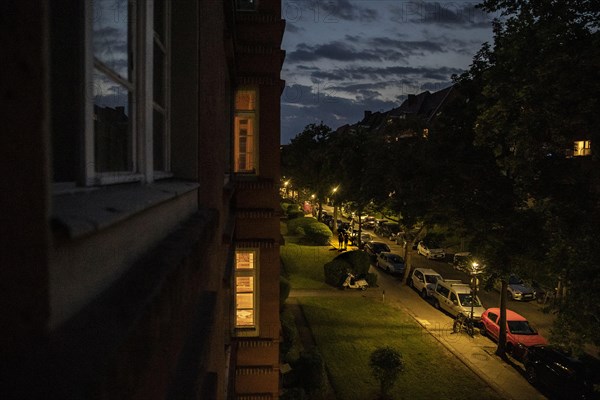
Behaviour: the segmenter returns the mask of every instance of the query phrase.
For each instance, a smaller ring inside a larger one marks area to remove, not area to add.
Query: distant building
[[[1,399],[277,399],[279,395],[279,295],[280,243],[278,193],[280,96],[284,85],[279,76],[284,57],[281,45],[284,28],[279,0],[244,1],[106,0],[36,0],[2,4],[1,44],[4,54],[0,95],[4,113],[2,128],[2,204],[0,268],[2,369]]]
[[[411,94],[403,101],[399,107],[383,112],[373,112],[366,109],[363,119],[354,125],[345,125],[337,129],[337,131],[344,131],[350,129],[361,129],[386,135],[392,134],[396,139],[413,137],[419,133],[412,129],[407,129],[407,125],[404,121],[408,119],[418,119],[425,126],[430,126],[439,115],[442,110],[444,105],[452,98],[454,86],[451,86],[433,93],[426,91],[419,94]],[[420,134],[428,135],[428,128],[425,128]]]

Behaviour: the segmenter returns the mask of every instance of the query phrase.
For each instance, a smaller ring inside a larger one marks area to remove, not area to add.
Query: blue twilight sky
[[[365,110],[385,111],[398,106],[410,94],[416,94],[428,90],[432,92],[445,88],[451,83],[451,76],[462,72],[468,68],[474,55],[485,41],[492,43],[492,16],[474,7],[480,1],[410,1],[388,0],[282,0],[282,16],[287,23],[282,46],[287,53],[281,76],[287,83],[281,99],[281,143],[286,144],[308,124],[323,122],[334,129],[346,124],[353,124],[362,119]]]

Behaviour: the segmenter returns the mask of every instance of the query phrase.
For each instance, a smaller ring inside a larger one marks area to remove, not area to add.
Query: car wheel
[[[440,304],[438,300],[436,299],[434,299],[434,307],[439,310],[440,310]]]
[[[506,353],[508,353],[509,355],[513,355],[514,349],[514,347],[512,343],[506,343],[506,349],[505,347]]]
[[[424,287],[424,289],[422,289],[421,293],[421,297],[424,299],[428,298],[427,297],[427,291]]]
[[[525,374],[527,379],[529,383],[533,384],[537,383],[537,375],[534,367],[532,366],[534,365],[527,365],[526,368]]]
[[[487,331],[485,325],[482,323],[480,328],[480,332],[481,336],[485,336],[487,335]]]
[[[414,284],[412,278],[409,277],[408,280],[408,285],[410,288],[414,288]]]

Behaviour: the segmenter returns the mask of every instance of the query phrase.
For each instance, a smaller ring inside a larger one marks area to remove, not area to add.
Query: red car
[[[506,311],[507,327],[506,350],[508,353],[518,357],[522,355],[523,346],[527,347],[535,345],[544,345],[548,344],[547,340],[534,329],[530,326],[526,318],[515,312],[507,309]],[[499,332],[500,328],[498,322],[500,315],[500,308],[489,308],[482,314],[481,321],[481,335],[488,335],[495,340],[498,340]]]

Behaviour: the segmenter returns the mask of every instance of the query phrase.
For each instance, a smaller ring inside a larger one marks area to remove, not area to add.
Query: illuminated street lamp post
[[[471,309],[470,316],[471,320],[473,319],[474,309],[474,303],[476,298],[478,285],[479,285],[479,281],[477,277],[479,264],[477,262],[473,262],[471,266],[471,279],[470,283],[471,289]]]
[[[338,214],[337,204],[335,199],[335,195],[339,187],[339,185],[335,187],[334,187],[332,191],[332,200],[334,208],[333,235],[337,234],[338,228],[337,226]]]

